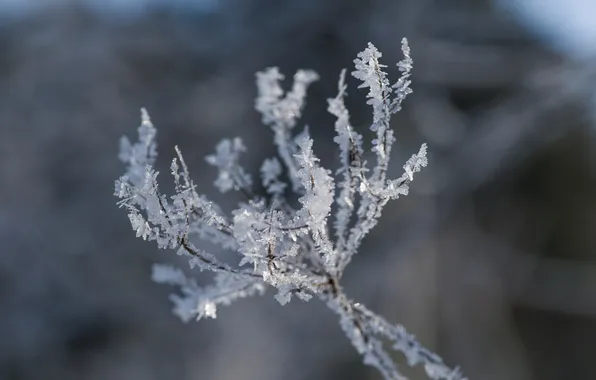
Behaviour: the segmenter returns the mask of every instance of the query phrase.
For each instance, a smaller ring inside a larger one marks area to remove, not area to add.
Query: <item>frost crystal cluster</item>
[[[389,350],[402,351],[409,365],[423,365],[429,379],[464,379],[459,371],[446,366],[440,357],[423,347],[400,325],[390,323],[344,293],[340,281],[346,267],[357,252],[363,240],[375,225],[388,201],[408,194],[408,187],[415,173],[427,164],[425,144],[406,162],[399,178],[386,178],[394,137],[390,124],[391,115],[400,110],[402,102],[411,91],[409,80],[412,64],[406,39],[401,43],[405,58],[397,65],[402,74],[397,83],[391,84],[379,61],[381,53],[371,44],[356,57],[353,76],[362,82],[360,88],[368,88],[367,102],[372,108],[372,149],[376,162],[369,166],[364,159],[363,137],[351,126],[344,100],[346,94],[345,71],[340,74],[337,97],[328,100],[328,111],[336,117],[335,130],[341,167],[335,174],[321,166],[313,151],[313,142],[307,129],[293,133],[304,106],[307,87],[319,77],[313,71],[297,71],[292,88],[285,94],[280,84],[283,76],[275,67],[256,74],[258,94],[254,108],[261,113],[263,123],[271,128],[278,156],[264,160],[260,170],[260,178],[265,194],[256,194],[254,181],[241,164],[240,156],[246,149],[241,139],[224,140],[217,145],[215,153],[207,157],[207,162],[219,169],[215,184],[221,192],[240,191],[244,199],[230,215],[224,214],[220,208],[198,192],[179,148],[171,164],[175,193],[168,197],[159,190],[154,164],[156,156],[155,130],[146,112],[142,110],[142,123],[138,129],[138,142],[132,143],[125,137],[121,140],[120,158],[126,165],[126,174],[116,181],[115,194],[120,199],[119,206],[125,208],[137,237],[156,241],[160,248],[177,250],[178,254],[188,257],[191,267],[215,272],[215,282],[203,288],[179,269],[161,265],[154,266],[153,278],[156,282],[179,286],[182,292],[172,297],[175,313],[185,321],[207,317],[215,318],[218,306],[229,304],[236,299],[263,293],[268,286],[277,289],[276,298],[282,306],[296,296],[302,300],[319,299],[338,315],[341,327],[365,363],[378,369],[385,379],[405,379],[392,359]],[[229,265],[200,248],[200,241],[208,241],[239,254],[237,265]],[[291,191],[298,196],[299,204],[293,204],[286,198]]]

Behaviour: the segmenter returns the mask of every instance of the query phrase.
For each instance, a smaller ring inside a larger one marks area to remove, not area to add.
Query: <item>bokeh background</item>
[[[220,309],[218,319],[185,325],[170,313],[169,288],[150,282],[150,265],[155,262],[181,262],[175,255],[135,238],[124,211],[116,208],[112,182],[124,171],[117,159],[118,138],[124,134],[135,137],[140,107],[147,107],[159,132],[160,169],[166,174],[175,143],[181,146],[199,189],[230,208],[233,198],[216,194],[212,186],[216,173],[202,159],[222,137],[242,136],[250,150],[245,165],[256,174],[260,159],[274,154],[269,132],[254,110],[254,72],[275,64],[290,77],[297,68],[314,68],[323,78],[311,88],[305,116],[324,164],[334,168],[333,118],[325,113],[326,98],[335,96],[338,74],[370,40],[380,49],[395,79],[401,37],[408,36],[414,60],[413,92],[395,121],[394,175],[423,141],[429,143],[430,165],[414,182],[409,196],[391,204],[345,275],[345,286],[352,296],[392,321],[402,323],[424,343],[475,380],[596,379],[596,155],[594,151],[596,72],[595,4],[587,0],[365,0],[0,0],[0,380],[175,379],[179,380],[380,379],[379,374],[366,367],[341,332],[334,315],[317,302],[294,302],[282,308],[269,294]],[[351,79],[348,102],[354,125],[366,136],[370,115],[362,92]],[[413,379],[423,379],[421,370],[403,369]]]

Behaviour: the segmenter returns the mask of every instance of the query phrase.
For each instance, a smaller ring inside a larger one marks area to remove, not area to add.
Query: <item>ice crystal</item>
[[[335,129],[341,167],[335,174],[324,168],[313,152],[313,142],[307,128],[296,135],[294,129],[302,112],[308,86],[319,77],[313,71],[297,71],[290,91],[285,94],[280,84],[283,76],[276,67],[257,73],[258,95],[255,104],[264,124],[271,128],[278,156],[264,160],[259,173],[266,194],[255,194],[251,177],[240,164],[240,155],[247,150],[240,139],[224,140],[217,146],[214,154],[207,156],[207,162],[218,169],[215,186],[222,192],[241,191],[246,197],[230,215],[225,215],[219,207],[198,193],[179,148],[170,168],[176,191],[169,197],[160,192],[157,180],[159,174],[153,167],[156,157],[155,130],[146,112],[142,110],[142,123],[138,130],[138,142],[132,143],[124,137],[121,142],[120,158],[126,165],[126,173],[116,181],[115,194],[120,200],[118,204],[127,210],[132,227],[138,237],[156,241],[160,248],[175,249],[177,253],[188,257],[191,267],[215,272],[215,283],[201,288],[179,269],[161,265],[154,266],[153,280],[178,287],[180,292],[171,296],[176,314],[185,321],[217,316],[217,307],[238,299],[262,293],[269,286],[277,289],[276,299],[284,306],[295,296],[303,300],[318,298],[338,315],[341,327],[366,364],[377,368],[385,379],[405,379],[392,359],[388,349],[402,352],[411,366],[421,364],[430,379],[463,379],[461,373],[446,366],[438,356],[425,348],[401,325],[393,324],[347,297],[339,283],[346,267],[357,252],[363,240],[376,224],[387,202],[407,194],[414,175],[427,165],[426,144],[403,165],[403,175],[394,179],[387,179],[390,152],[395,139],[390,125],[391,115],[400,110],[403,100],[411,92],[409,79],[413,63],[405,38],[401,47],[405,57],[397,66],[402,75],[392,86],[380,62],[381,53],[371,44],[356,57],[353,76],[362,82],[360,88],[368,88],[367,103],[372,106],[372,145],[377,163],[369,166],[364,159],[363,138],[352,126],[344,101],[346,95],[345,70],[340,75],[337,96],[328,100],[328,111],[336,118]],[[207,241],[239,253],[238,265],[230,265],[197,247],[199,241]],[[286,199],[288,189],[296,194],[300,202],[297,210]],[[331,215],[334,202],[336,213]]]

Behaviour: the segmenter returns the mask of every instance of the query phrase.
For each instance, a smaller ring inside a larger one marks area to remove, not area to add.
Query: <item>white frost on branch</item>
[[[217,167],[219,171],[218,177],[214,184],[223,193],[233,189],[244,189],[248,191],[252,184],[252,180],[239,163],[240,154],[247,150],[240,138],[234,138],[233,140],[223,139],[216,147],[216,153],[206,157],[206,161],[210,164]]]
[[[376,225],[384,207],[389,201],[407,194],[414,175],[427,165],[426,144],[403,165],[404,173],[397,179],[387,179],[389,156],[394,139],[390,125],[391,115],[400,110],[403,100],[411,92],[409,79],[413,64],[405,38],[401,47],[405,57],[397,66],[402,76],[392,86],[380,62],[381,54],[371,43],[355,60],[356,70],[351,74],[362,82],[360,87],[369,89],[367,102],[374,109],[371,129],[375,134],[372,144],[377,164],[369,166],[363,158],[363,137],[353,129],[344,101],[346,95],[345,70],[340,75],[337,97],[328,100],[328,111],[336,117],[334,140],[339,148],[340,168],[335,174],[323,167],[313,151],[313,142],[306,127],[299,135],[293,131],[304,107],[307,87],[319,77],[313,71],[297,71],[291,90],[285,95],[280,83],[283,77],[276,67],[257,73],[258,95],[254,107],[262,114],[262,121],[272,129],[278,157],[266,159],[259,170],[265,194],[255,194],[251,177],[240,164],[240,154],[247,150],[240,139],[224,140],[217,146],[214,154],[207,156],[207,162],[218,169],[215,185],[223,192],[234,190],[242,192],[246,199],[229,215],[225,215],[219,207],[198,193],[179,148],[170,166],[174,182],[174,195],[161,194],[157,181],[158,173],[153,167],[156,158],[155,129],[144,109],[136,143],[122,138],[120,158],[126,165],[126,173],[116,181],[115,195],[120,199],[119,206],[125,208],[137,237],[156,241],[160,248],[175,249],[178,254],[188,257],[191,268],[215,272],[214,284],[200,287],[179,269],[156,264],[153,269],[153,281],[176,286],[180,292],[171,296],[176,314],[185,321],[206,317],[215,318],[218,306],[226,305],[237,299],[263,293],[268,286],[277,289],[276,299],[284,306],[295,296],[303,300],[318,298],[338,315],[341,327],[366,364],[377,368],[385,379],[405,379],[391,357],[390,349],[402,352],[411,366],[422,365],[430,379],[464,380],[460,372],[447,367],[438,356],[425,348],[400,325],[390,323],[347,296],[340,285],[342,274],[366,236]],[[202,240],[239,253],[236,265],[228,264],[198,247]],[[298,198],[300,208],[296,209],[285,198],[290,189]]]
[[[292,88],[285,96],[280,84],[284,77],[276,67],[255,73],[258,93],[255,103],[255,109],[262,114],[262,122],[271,127],[274,133],[274,143],[277,147],[278,153],[288,170],[291,183],[294,191],[299,191],[301,185],[297,180],[296,173],[298,169],[293,157],[297,152],[296,144],[292,140],[292,131],[301,115],[305,102],[306,92],[311,83],[319,79],[315,72],[306,70],[300,70],[295,74]]]

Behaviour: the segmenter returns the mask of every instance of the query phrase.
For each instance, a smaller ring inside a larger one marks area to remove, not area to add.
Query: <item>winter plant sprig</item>
[[[345,295],[340,281],[345,269],[359,249],[363,240],[375,226],[387,202],[407,193],[414,174],[427,164],[426,144],[406,162],[400,178],[387,178],[391,149],[395,139],[390,124],[391,116],[401,109],[402,102],[411,91],[409,80],[413,63],[407,42],[404,38],[402,48],[405,58],[397,64],[402,76],[392,85],[379,60],[382,54],[371,44],[357,56],[352,76],[361,81],[360,88],[368,88],[367,102],[372,108],[372,149],[376,162],[371,166],[364,160],[363,137],[352,128],[344,100],[346,93],[345,70],[340,74],[337,97],[328,100],[328,111],[336,117],[335,128],[341,166],[335,174],[321,166],[312,149],[313,143],[307,128],[296,134],[294,130],[304,107],[307,87],[319,77],[315,72],[302,70],[295,74],[292,88],[285,94],[280,83],[284,76],[274,67],[256,74],[258,92],[255,107],[272,131],[278,155],[265,160],[260,169],[260,179],[266,194],[256,194],[253,189],[253,179],[241,165],[240,155],[247,150],[239,138],[221,141],[206,161],[219,170],[215,185],[221,192],[240,191],[246,199],[228,216],[204,195],[199,194],[179,149],[171,164],[175,193],[169,197],[160,192],[157,181],[158,173],[153,166],[157,157],[155,137],[156,131],[146,111],[142,109],[142,122],[138,130],[138,142],[131,143],[125,136],[121,139],[120,158],[126,165],[126,173],[116,181],[115,190],[119,206],[125,208],[137,237],[156,241],[159,248],[176,249],[178,254],[188,257],[191,267],[215,272],[214,284],[202,288],[179,269],[164,265],[155,265],[152,272],[154,281],[179,286],[181,295],[171,295],[175,314],[185,321],[207,317],[215,318],[218,306],[228,304],[236,299],[263,293],[267,287],[277,288],[276,298],[283,306],[295,296],[306,301],[316,296],[338,315],[341,327],[366,364],[377,368],[385,379],[405,379],[392,359],[385,345],[404,354],[410,367],[421,363],[430,379],[464,379],[459,370],[447,367],[440,357],[422,346],[403,326],[391,323]],[[200,241],[208,241],[239,254],[237,266],[228,264],[200,248]],[[287,200],[288,192],[298,195],[298,207]]]

